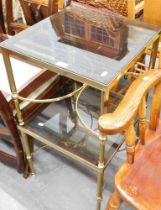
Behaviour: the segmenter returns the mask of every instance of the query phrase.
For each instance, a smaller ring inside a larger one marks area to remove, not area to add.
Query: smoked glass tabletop
[[[160,27],[154,26],[150,26],[142,22],[128,19],[109,12],[98,11],[95,9],[90,9],[83,6],[71,5],[58,13],[44,20],[0,44],[0,47],[8,49],[11,53],[16,53],[23,56],[23,57],[36,62],[37,60],[42,66],[46,63],[49,69],[78,81],[84,81],[85,83],[102,90],[122,72],[127,66],[154,38],[160,31]]]

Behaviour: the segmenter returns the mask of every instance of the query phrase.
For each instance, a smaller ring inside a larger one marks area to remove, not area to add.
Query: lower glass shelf
[[[91,129],[95,130],[96,136],[92,133],[83,126],[79,120],[74,110],[74,100],[70,99],[63,101],[50,104],[50,105],[32,119],[25,123],[25,125],[19,128],[28,134],[32,136],[38,140],[53,147],[59,151],[92,167],[97,168],[99,157],[99,140],[98,136],[99,132],[97,128],[98,126],[98,118],[100,115],[100,102],[101,98],[100,96],[100,92],[93,89],[87,89],[81,96],[79,101],[78,110],[83,120]],[[123,135],[115,135],[113,136],[109,136],[106,143],[105,160],[105,164],[107,165],[121,144],[123,140]]]

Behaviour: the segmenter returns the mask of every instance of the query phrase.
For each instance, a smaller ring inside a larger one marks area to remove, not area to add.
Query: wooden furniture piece
[[[160,198],[161,192],[161,182],[159,177],[161,176],[160,160],[161,156],[160,154],[161,144],[161,122],[160,118],[161,102],[161,64],[159,69],[150,70],[134,81],[120,104],[114,112],[110,114],[105,114],[100,117],[99,122],[99,128],[103,136],[116,134],[124,132],[127,156],[127,159],[115,175],[114,186],[115,190],[108,202],[106,210],[116,210],[120,208],[121,201],[124,200],[138,210],[161,210],[161,202]],[[146,96],[152,88],[154,90],[151,102],[151,106],[150,117],[147,117],[148,113],[146,109]],[[134,123],[137,116],[138,116],[139,130],[139,142],[136,146],[136,133]]]
[[[22,23],[14,22],[13,11],[13,0],[7,0],[4,2],[3,3],[6,5],[2,5],[2,1],[2,0],[0,2],[0,30],[1,34],[3,32],[3,39],[7,36],[5,35],[4,37],[4,34],[14,35],[16,33],[21,31],[47,17],[57,12],[58,10],[58,8],[62,8],[63,6],[63,4],[59,1],[58,3],[58,0],[19,0],[27,25]],[[6,10],[4,16],[3,6],[4,6]],[[6,22],[6,24],[5,25],[4,23],[4,19]]]
[[[159,0],[154,0],[153,2],[150,0],[144,0],[145,4],[144,2],[144,20],[145,22],[157,25],[161,25],[161,9],[160,11],[161,5],[161,1]]]
[[[1,148],[0,153],[0,161],[6,164],[16,168],[19,173],[23,173],[25,169],[25,157],[21,141],[14,117],[11,109],[8,103],[3,95],[1,91],[0,92],[0,102],[1,100],[0,107],[1,126],[2,128],[3,123],[7,126],[8,130],[3,128],[0,129],[0,135],[1,141],[4,141],[5,137],[11,136],[11,141],[14,146],[15,150],[15,156],[11,154],[8,153],[8,151],[3,151]]]
[[[4,11],[3,4],[4,2],[1,0],[0,1],[0,38],[1,40],[7,38],[8,38],[6,34],[10,34],[12,33],[9,26],[11,22],[13,22],[12,4],[12,1],[7,0],[5,3],[6,10],[4,15]],[[6,25],[5,23],[6,20]]]
[[[18,172],[24,173],[26,161],[26,158],[24,154],[20,137],[19,133],[17,129],[16,115],[14,114],[15,106],[12,100],[11,94],[6,73],[4,62],[2,58],[2,54],[0,52],[0,65],[1,69],[0,78],[0,111],[1,121],[2,125],[0,129],[0,133],[2,140],[7,139],[10,135],[9,142],[12,143],[15,149],[15,155],[7,153],[9,152],[0,150],[0,160],[4,162],[17,168]],[[45,97],[50,98],[59,87],[62,81],[59,83],[61,79],[56,76],[56,74],[46,70],[35,67],[34,66],[21,61],[14,58],[12,58],[13,72],[14,77],[17,78],[15,81],[18,92],[24,97],[30,96],[35,97],[40,99]],[[0,30],[1,34],[0,35],[1,41],[9,37],[7,32],[11,32],[10,27],[12,23],[16,26],[16,23],[13,23],[12,4],[12,1],[6,0],[6,17],[4,17],[4,12],[2,8],[2,1],[0,1]],[[35,104],[21,103],[21,109],[23,117],[27,119],[27,118],[35,113],[41,109],[42,105],[40,104]],[[5,19],[7,24],[3,23]],[[25,70],[26,73],[22,72]]]
[[[28,25],[32,25],[38,22],[48,16],[57,12],[58,12],[58,8],[63,8],[63,1],[53,0],[19,0],[23,11],[26,22]]]

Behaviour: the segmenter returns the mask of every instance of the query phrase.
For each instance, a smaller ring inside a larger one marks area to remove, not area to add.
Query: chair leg
[[[120,208],[121,203],[121,199],[118,192],[116,190],[111,196],[109,199],[108,204],[107,202],[106,210],[119,210]]]
[[[17,129],[15,125],[15,123],[12,117],[11,116],[9,120],[6,120],[6,124],[9,129],[11,133],[12,141],[13,142],[16,154],[17,166],[17,170],[19,173],[23,173],[24,172],[25,164],[24,152],[22,146],[21,140],[18,133]]]
[[[16,154],[17,170],[18,172],[23,173],[24,171],[25,166],[25,162],[24,153],[21,141],[17,128],[14,116],[13,115],[9,105],[5,98],[1,92],[0,90],[0,114],[1,116],[0,121],[8,128],[10,136],[11,136],[12,140],[11,140],[14,146]]]

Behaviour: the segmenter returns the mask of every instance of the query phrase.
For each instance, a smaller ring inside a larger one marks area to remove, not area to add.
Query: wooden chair
[[[150,70],[142,75],[132,83],[121,103],[113,113],[102,115],[99,120],[99,128],[103,136],[104,135],[110,135],[123,132],[125,136],[127,159],[123,164],[116,174],[114,182],[115,190],[108,202],[106,209],[109,210],[116,210],[120,208],[121,201],[124,200],[136,209],[143,210],[161,210],[161,183],[160,179],[161,173],[160,161],[161,157],[161,120],[159,120],[161,107],[161,64],[159,69]],[[146,121],[146,96],[151,89],[153,89],[153,96],[151,102],[151,109],[149,122]],[[139,119],[139,134],[140,140],[136,147],[136,134],[134,124],[137,115]]]
[[[144,0],[145,4],[144,2],[144,14],[143,16],[144,22],[151,24],[157,25],[161,26],[161,1],[159,0],[157,0],[153,1],[153,3],[149,0]],[[158,50],[159,51],[161,51],[161,38],[160,40]],[[159,56],[159,53],[158,54]]]
[[[23,11],[26,22],[28,25],[32,25],[38,22],[48,16],[57,12],[58,12],[58,8],[63,8],[63,1],[49,0],[19,0]]]
[[[15,150],[15,156],[5,151],[0,150],[0,160],[4,163],[14,167],[17,168],[18,172],[23,173],[25,169],[25,158],[23,149],[20,137],[17,129],[15,120],[13,116],[12,110],[11,110],[9,105],[2,93],[0,90],[0,102],[1,100],[0,107],[0,111],[1,123],[5,123],[3,124],[9,129],[3,129],[1,128],[0,130],[1,142],[3,137],[4,140],[7,135],[7,137],[10,136],[11,138],[11,140],[9,140],[13,143]]]
[[[3,2],[4,1],[0,0],[0,39],[1,41],[6,38],[8,38],[8,35],[6,34],[7,32],[5,25],[5,17],[3,7]],[[8,20],[9,22],[12,18],[12,12],[9,11],[11,11],[8,7],[7,11],[6,18],[8,15],[9,19],[6,19],[6,25],[8,26]],[[8,6],[8,2],[6,2],[7,7]],[[8,29],[8,27],[6,28]]]
[[[16,116],[12,115],[15,108],[13,103],[7,78],[4,63],[2,58],[2,54],[0,52],[0,64],[1,68],[0,77],[0,114],[2,125],[0,128],[0,131],[1,141],[8,140],[14,146],[15,151],[15,155],[8,154],[8,151],[4,151],[0,150],[0,160],[9,165],[11,165],[17,168],[18,172],[23,173],[25,170],[26,158],[24,154],[22,145],[19,133],[16,126],[17,122],[16,121]],[[58,90],[63,79],[62,77],[57,77],[53,72],[35,67],[29,64],[11,57],[11,61],[13,68],[13,73],[15,78],[16,86],[18,90],[18,93],[24,97],[34,93],[35,95],[34,97],[39,99],[52,97],[54,93]],[[16,23],[13,23],[13,15],[11,9],[13,5],[11,0],[5,0],[6,6],[6,19],[4,16],[2,6],[2,0],[0,0],[0,29],[2,33],[0,35],[1,40],[8,38],[8,34],[9,30],[6,26],[10,27],[12,23],[16,26]],[[42,104],[31,104],[29,105],[25,103],[21,103],[22,112],[25,119],[34,114],[42,108]],[[7,24],[3,23],[5,18]],[[10,138],[8,139],[8,135]]]
[[[14,22],[13,11],[13,0],[6,0],[5,2],[6,14],[6,18],[7,32],[6,30],[3,21],[4,20],[2,8],[2,0],[1,0],[0,5],[0,11],[2,11],[2,13],[0,15],[0,25],[2,26],[3,32],[3,33],[7,33],[6,32],[11,35],[13,35],[16,33],[21,31],[34,24],[51,15],[57,12],[58,12],[58,8],[63,8],[63,5],[62,0],[19,0],[20,4],[22,8],[23,15],[26,22],[26,23],[27,24]],[[1,28],[0,31],[1,32],[2,32]]]

